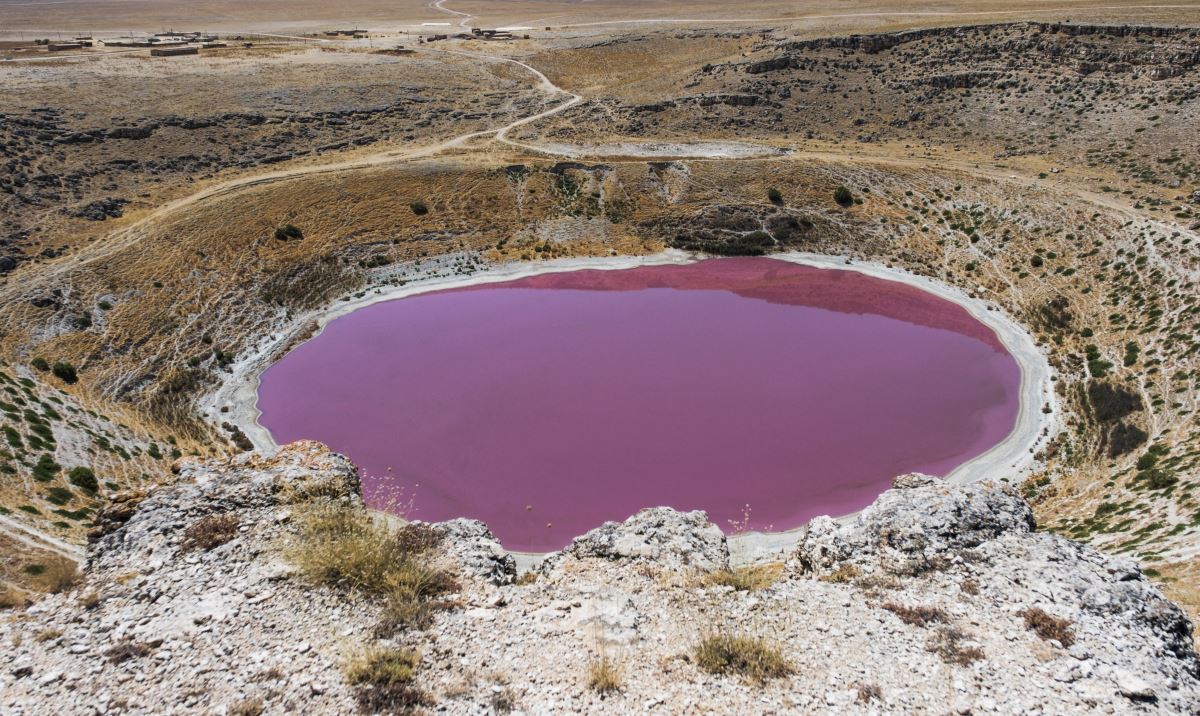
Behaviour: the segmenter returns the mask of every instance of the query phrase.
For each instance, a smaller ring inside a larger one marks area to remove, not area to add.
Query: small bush
[[[412,213],[418,216],[422,216],[428,214],[429,210],[425,203],[419,201],[415,201],[408,204]]]
[[[181,547],[182,551],[202,550],[207,551],[227,543],[236,536],[241,521],[236,515],[229,513],[206,516],[190,526],[185,531]]]
[[[856,702],[862,704],[867,704],[873,701],[882,701],[882,689],[876,684],[868,684],[860,683],[857,687],[857,695]]]
[[[72,484],[90,493],[97,493],[99,486],[98,481],[94,472],[90,467],[79,466],[70,469],[67,474],[68,481]]]
[[[821,576],[820,581],[831,583],[846,583],[859,576],[860,574],[858,567],[850,563],[844,563],[829,573]]]
[[[47,454],[43,454],[39,458],[32,471],[32,475],[35,480],[42,482],[48,482],[54,480],[60,471],[62,467],[56,463],[51,455]]]
[[[792,669],[780,651],[759,638],[746,635],[712,633],[702,637],[693,654],[696,663],[704,671],[715,674],[735,674],[757,683],[762,683],[770,679],[784,677],[792,673]]]
[[[403,714],[418,713],[417,708],[432,706],[434,702],[425,691],[407,684],[387,684],[361,687],[355,691],[355,698],[361,712],[365,714]]]
[[[344,588],[384,597],[384,609],[375,630],[380,637],[389,637],[407,629],[428,627],[435,611],[450,606],[433,598],[458,590],[458,586],[452,575],[427,564],[426,553],[442,539],[441,533],[424,525],[407,525],[397,530],[375,520],[363,509],[338,503],[313,503],[302,509],[297,520],[298,533],[287,549],[288,556],[311,582]]]
[[[411,649],[401,648],[369,647],[351,656],[346,662],[343,669],[347,682],[352,685],[409,683],[413,680],[415,670],[420,661],[420,655]]]
[[[151,649],[148,645],[130,640],[125,640],[109,648],[105,653],[106,658],[110,663],[117,664],[133,659],[144,657],[150,653]]]
[[[78,380],[76,368],[69,362],[60,361],[53,364],[51,373],[67,384],[75,384]]]
[[[413,549],[415,543],[428,543],[429,536],[419,536],[424,529],[410,525],[400,530],[394,530],[375,520],[363,509],[336,503],[317,503],[303,510],[298,519],[298,536],[287,553],[309,579],[316,582],[385,596],[401,589],[409,589],[423,596],[444,592],[452,582],[452,578],[423,566],[418,560],[426,548]]]
[[[622,689],[622,676],[620,668],[616,662],[607,656],[603,656],[589,663],[588,672],[588,688],[603,695],[618,692]]]
[[[843,207],[848,207],[852,205],[854,201],[854,198],[850,190],[846,186],[842,185],[837,187],[834,193],[834,199],[836,203]]]
[[[50,364],[44,358],[38,357],[32,360],[30,364],[33,368],[41,372],[45,372],[50,370]]]
[[[950,626],[944,626],[938,628],[935,632],[926,642],[926,650],[936,654],[947,663],[963,666],[967,666],[976,661],[982,660],[985,656],[983,650],[978,647],[965,646],[961,643],[966,639],[966,635],[956,627]]]
[[[274,239],[282,241],[300,240],[304,238],[303,232],[297,227],[289,223],[276,227],[274,234]]]
[[[948,619],[947,613],[939,607],[925,606],[908,607],[903,605],[889,602],[881,605],[882,608],[893,613],[907,624],[921,627],[925,627],[932,623],[945,623]]]
[[[767,194],[768,198],[771,203],[777,204],[781,204],[783,200],[782,194],[778,189],[774,188],[769,188]]]
[[[783,568],[781,564],[774,563],[765,565],[755,565],[730,569],[723,569],[704,576],[703,583],[707,586],[727,586],[739,591],[754,591],[764,589],[775,583],[781,575]]]
[[[1032,607],[1021,612],[1026,628],[1033,631],[1043,640],[1056,640],[1064,647],[1070,647],[1075,640],[1070,620],[1054,617],[1038,607]]]

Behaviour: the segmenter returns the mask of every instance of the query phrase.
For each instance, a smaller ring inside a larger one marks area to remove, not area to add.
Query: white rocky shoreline
[[[1020,368],[1021,378],[1019,415],[1012,431],[1001,442],[952,471],[945,479],[964,484],[1000,474],[1017,482],[1036,466],[1035,453],[1057,430],[1060,410],[1053,388],[1053,373],[1044,353],[1021,324],[998,307],[942,282],[878,263],[805,252],[784,252],[768,256],[773,259],[830,270],[851,270],[877,278],[911,285],[962,307],[974,318],[993,331]],[[201,404],[201,411],[239,427],[256,449],[268,455],[279,449],[269,431],[258,422],[257,395],[261,375],[304,330],[309,341],[334,320],[367,306],[435,291],[507,281],[543,274],[589,269],[616,270],[655,265],[684,265],[707,257],[673,249],[650,255],[559,259],[535,263],[517,262],[503,264],[465,276],[422,279],[399,286],[382,286],[352,300],[339,301],[294,317],[286,328],[232,364],[228,378]],[[735,563],[744,563],[794,548],[804,526],[786,530],[745,532],[730,537],[730,549]],[[539,553],[518,553],[522,568],[533,566],[547,555]]]
[[[1028,506],[1011,487],[988,481],[959,485],[920,475],[906,476],[851,522],[815,519],[779,565],[776,580],[759,590],[739,591],[703,579],[729,564],[728,540],[702,513],[657,508],[596,529],[545,561],[533,577],[517,580],[514,560],[480,523],[460,519],[433,527],[445,535],[437,558],[459,575],[452,607],[436,613],[430,628],[379,641],[373,631],[377,608],[369,599],[334,588],[306,586],[280,552],[279,543],[291,531],[296,491],[359,504],[357,472],[350,462],[317,443],[301,441],[268,458],[250,452],[230,459],[179,461],[179,479],[105,512],[89,551],[85,581],[74,590],[0,617],[0,714],[356,713],[355,691],[339,671],[348,651],[366,643],[407,644],[422,655],[415,677],[437,713],[611,713],[1053,714],[1200,713],[1200,666],[1192,647],[1192,624],[1128,559],[1107,556],[1059,536],[1037,532]],[[790,675],[760,684],[700,670],[689,653],[702,634],[715,629],[761,636],[777,646],[792,667]],[[241,525],[232,540],[208,551],[183,551],[186,528],[213,514],[235,515]],[[602,696],[587,688],[586,667],[602,653],[620,666],[621,691]],[[1022,619],[1034,607],[1068,624],[1062,639],[1039,637]],[[921,610],[928,618],[905,620],[903,610]]]

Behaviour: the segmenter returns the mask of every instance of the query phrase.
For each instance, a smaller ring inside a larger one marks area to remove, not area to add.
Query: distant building
[[[47,45],[48,52],[56,52],[74,50],[78,50],[83,48],[83,44],[79,42],[67,42],[63,43],[51,43]]]
[[[165,57],[187,55],[197,55],[199,52],[199,48],[192,46],[176,46],[172,47],[155,47],[150,50],[150,56]]]

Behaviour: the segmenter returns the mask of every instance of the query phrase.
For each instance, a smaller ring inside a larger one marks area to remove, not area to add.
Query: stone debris
[[[482,523],[465,519],[442,523],[441,559],[459,571],[460,591],[425,631],[407,631],[394,640],[422,654],[416,682],[442,713],[481,714],[508,708],[521,713],[690,713],[969,714],[1198,713],[1200,674],[1187,617],[1143,577],[1135,564],[1036,530],[1028,507],[1015,491],[998,484],[950,485],[930,476],[908,475],[849,523],[815,519],[792,554],[780,554],[780,578],[758,591],[740,591],[703,577],[730,564],[725,536],[700,513],[648,508],[622,523],[606,523],[543,562],[531,576],[516,579],[514,562]],[[73,591],[0,616],[0,714],[176,714],[264,713],[346,714],[358,711],[353,691],[340,674],[346,653],[378,641],[373,631],[381,606],[360,595],[303,585],[279,551],[297,502],[314,497],[360,503],[357,471],[349,461],[316,443],[301,441],[268,459],[251,452],[226,460],[185,459],[177,463],[179,481],[122,501],[89,546],[87,579]],[[793,674],[761,684],[699,670],[690,653],[701,637],[718,631],[754,635],[781,649]],[[182,551],[185,530],[205,516],[233,512],[241,522],[233,539],[210,550]],[[603,656],[619,666],[622,689],[603,696],[587,689],[588,667]],[[1033,606],[1068,622],[1070,636],[1044,639],[1027,627],[1022,614]]]

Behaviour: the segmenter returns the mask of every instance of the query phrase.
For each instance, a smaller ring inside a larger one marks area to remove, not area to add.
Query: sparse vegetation
[[[948,621],[948,616],[944,610],[938,607],[928,606],[920,606],[910,607],[891,602],[881,604],[882,608],[893,613],[907,624],[922,627],[937,623],[944,623]]]
[[[207,551],[227,543],[237,535],[240,525],[240,518],[234,513],[223,513],[205,516],[187,528],[184,532],[184,536],[179,549],[184,552],[196,550]]]
[[[105,653],[106,658],[110,663],[117,664],[127,661],[144,657],[150,654],[152,650],[149,646],[143,643],[128,639],[126,639],[109,648]]]
[[[265,705],[262,697],[257,696],[245,698],[230,705],[226,711],[227,716],[260,716],[263,712]]]
[[[36,565],[41,568],[34,576],[33,584],[39,591],[53,594],[64,593],[76,585],[80,577],[78,566],[75,562],[64,557],[55,556],[45,560],[43,564]]]
[[[441,539],[441,534],[426,525],[407,525],[397,530],[375,520],[361,508],[336,502],[315,501],[303,506],[297,521],[297,534],[285,552],[310,581],[381,597],[383,601],[382,615],[376,630],[380,636],[389,636],[410,628],[426,628],[437,610],[450,605],[435,599],[458,589],[453,575],[428,565],[428,553]]]
[[[693,653],[696,664],[703,670],[713,674],[737,675],[755,683],[762,683],[768,680],[785,677],[792,673],[792,668],[778,649],[762,639],[754,636],[723,632],[713,632],[702,636]]]
[[[54,363],[51,370],[54,375],[65,383],[70,384],[75,384],[78,380],[77,371],[73,364],[65,361],[59,361]]]
[[[95,474],[91,468],[83,466],[77,466],[69,470],[67,474],[68,481],[72,484],[90,493],[96,493],[99,488],[99,484]]]
[[[773,563],[762,565],[755,565],[718,570],[704,576],[703,583],[708,586],[727,586],[739,591],[754,591],[768,588],[779,579],[783,571],[783,565],[778,563]]]
[[[589,689],[601,694],[610,694],[620,691],[622,687],[622,674],[619,665],[607,655],[603,655],[589,662],[587,683]]]
[[[1026,628],[1033,631],[1043,640],[1056,640],[1064,647],[1069,647],[1074,644],[1075,639],[1071,622],[1065,619],[1054,617],[1038,607],[1030,607],[1021,613]]]
[[[854,202],[854,197],[851,191],[846,186],[842,185],[837,187],[834,193],[834,199],[837,204],[843,207],[850,207]]]
[[[344,665],[343,671],[347,682],[356,687],[355,696],[362,713],[406,713],[415,708],[433,705],[432,698],[414,684],[416,670],[421,658],[416,652],[408,648],[367,647],[352,655]]]

